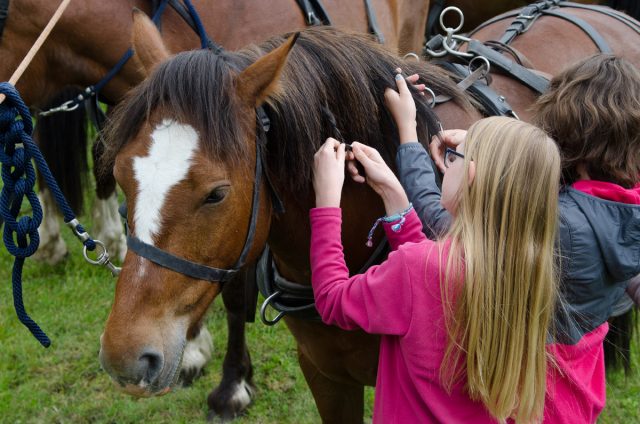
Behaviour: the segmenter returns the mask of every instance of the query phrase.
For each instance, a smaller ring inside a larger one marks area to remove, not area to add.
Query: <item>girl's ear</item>
[[[469,164],[468,181],[468,185],[471,187],[475,178],[476,170],[475,162],[474,161],[470,161]]]

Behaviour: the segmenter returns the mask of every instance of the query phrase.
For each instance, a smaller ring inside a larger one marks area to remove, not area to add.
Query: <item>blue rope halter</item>
[[[8,251],[15,258],[12,275],[14,305],[18,318],[44,347],[50,346],[51,341],[35,322],[30,318],[25,309],[22,294],[22,271],[25,259],[35,253],[39,245],[38,228],[42,221],[43,214],[38,198],[33,189],[36,179],[35,171],[31,162],[32,158],[51,191],[64,217],[64,221],[71,226],[75,233],[83,242],[86,250],[95,251],[96,243],[86,232],[77,220],[51,173],[41,153],[31,137],[33,127],[30,113],[15,87],[3,81],[0,85],[0,93],[5,95],[6,99],[0,106],[0,150],[1,176],[4,185],[0,194],[0,215],[5,222],[3,240]],[[25,215],[18,218],[22,202],[25,196],[32,209],[32,216]]]

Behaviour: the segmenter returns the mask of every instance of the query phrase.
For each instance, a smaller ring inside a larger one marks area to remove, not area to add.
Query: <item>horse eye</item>
[[[216,204],[220,202],[224,199],[227,194],[229,190],[229,186],[221,186],[223,187],[218,187],[213,190],[207,197],[205,200],[205,204]]]

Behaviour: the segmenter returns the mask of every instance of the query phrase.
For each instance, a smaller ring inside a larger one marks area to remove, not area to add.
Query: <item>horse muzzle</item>
[[[100,365],[110,376],[119,390],[136,397],[143,397],[160,396],[169,392],[178,379],[182,353],[183,349],[166,354],[159,350],[151,347],[145,347],[133,355],[120,356],[110,353],[102,343],[99,355]]]

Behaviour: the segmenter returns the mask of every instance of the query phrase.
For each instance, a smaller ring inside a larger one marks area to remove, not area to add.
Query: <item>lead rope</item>
[[[63,0],[51,19],[9,81],[0,83],[0,160],[3,185],[0,195],[0,215],[5,222],[3,234],[3,240],[10,254],[15,257],[12,273],[12,278],[14,305],[18,318],[44,347],[49,347],[51,342],[45,332],[29,317],[24,306],[22,286],[22,272],[25,259],[34,254],[39,245],[38,228],[42,221],[42,209],[33,188],[36,180],[35,170],[31,161],[33,159],[52,193],[64,217],[65,221],[84,245],[83,255],[89,263],[107,267],[115,277],[120,270],[110,262],[108,253],[103,243],[97,240],[93,240],[76,218],[51,173],[40,151],[32,139],[33,125],[29,110],[16,89],[15,85],[49,34],[70,2],[70,0]],[[24,215],[18,218],[24,197],[31,206],[32,216]],[[87,253],[95,251],[98,247],[102,251],[92,260]]]

